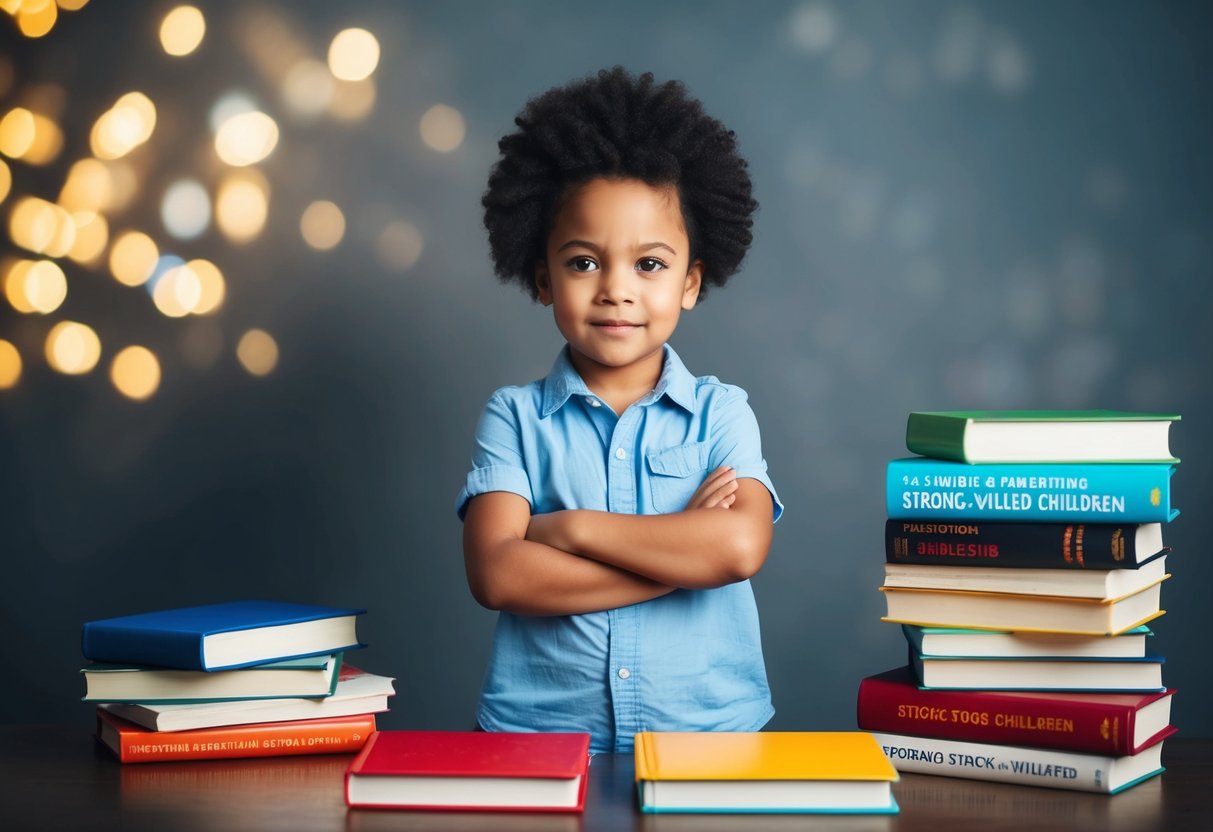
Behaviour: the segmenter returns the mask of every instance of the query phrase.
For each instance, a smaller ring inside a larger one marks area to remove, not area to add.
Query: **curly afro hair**
[[[747,163],[737,152],[735,134],[705,112],[679,81],[656,84],[651,73],[635,76],[620,66],[548,91],[530,100],[514,121],[518,129],[499,140],[500,158],[492,168],[482,202],[495,273],[503,283],[517,283],[537,299],[534,275],[536,265],[544,259],[548,233],[560,203],[571,189],[599,177],[639,179],[655,187],[676,186],[691,247],[691,258],[704,262],[701,299],[711,286],[722,286],[738,269],[752,241],[752,214],[756,210]]]

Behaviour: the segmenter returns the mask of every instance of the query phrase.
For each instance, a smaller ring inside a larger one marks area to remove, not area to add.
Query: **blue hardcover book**
[[[300,657],[336,653],[362,647],[356,636],[356,618],[366,610],[333,608],[308,604],[255,600],[249,600],[157,611],[89,622],[83,625],[82,646],[85,657],[95,662],[126,663],[205,671],[237,668]]]
[[[887,466],[886,487],[887,514],[890,518],[1111,523],[1169,523],[1179,512],[1171,508],[1170,483],[1174,465],[1143,463],[1006,463],[968,464],[930,458],[893,459]]]

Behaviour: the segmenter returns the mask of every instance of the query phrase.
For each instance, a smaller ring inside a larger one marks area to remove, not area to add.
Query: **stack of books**
[[[858,726],[873,733],[899,770],[1109,793],[1119,792],[1161,772],[1161,744],[1172,732],[1170,709],[1173,693],[1162,681],[1163,658],[1150,649],[1150,622],[1163,614],[1160,589],[1169,576],[1162,528],[1179,513],[1171,508],[1170,479],[1178,460],[1170,454],[1168,433],[1178,415],[1095,411],[976,411],[909,414],[906,447],[920,457],[892,460],[886,469],[885,594],[888,621],[899,624],[908,648],[908,665],[862,679],[858,699]]]
[[[83,626],[82,649],[90,663],[80,670],[87,686],[84,701],[97,703],[97,738],[124,763],[357,752],[376,729],[375,714],[388,710],[388,698],[394,694],[393,678],[368,673],[345,661],[346,652],[362,647],[356,635],[357,617],[366,611],[270,601],[236,601],[202,606],[157,611],[88,622]]]

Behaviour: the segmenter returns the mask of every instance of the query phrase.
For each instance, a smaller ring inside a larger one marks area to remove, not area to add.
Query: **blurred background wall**
[[[905,647],[895,625],[880,623],[884,463],[904,453],[905,416],[913,409],[1097,407],[1176,411],[1174,500],[1184,513],[1165,533],[1175,549],[1156,636],[1176,698],[1174,721],[1186,735],[1213,735],[1208,606],[1213,292],[1213,61],[1210,7],[1200,2],[505,2],[199,2],[194,17],[162,2],[3,1],[0,19],[0,280],[0,621],[10,672],[0,692],[3,720],[91,723],[80,680],[79,626],[87,619],[248,596],[367,607],[359,665],[399,680],[386,727],[466,727],[471,720],[495,618],[466,592],[454,500],[468,466],[472,428],[491,390],[544,375],[561,343],[545,310],[492,278],[478,204],[499,139],[529,95],[614,63],[682,81],[740,136],[761,205],[751,257],[734,281],[684,318],[674,342],[690,368],[747,387],[786,513],[756,586],[779,729],[852,729],[859,678],[903,663]]]

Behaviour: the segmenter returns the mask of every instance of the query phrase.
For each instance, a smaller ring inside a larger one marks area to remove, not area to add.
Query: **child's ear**
[[[692,310],[696,304],[702,283],[702,276],[704,266],[702,260],[695,260],[688,270],[684,285],[684,290],[681,307],[684,310]]]
[[[550,278],[546,261],[538,261],[535,266],[534,283],[536,287],[539,302],[545,306],[551,306],[552,300]]]

